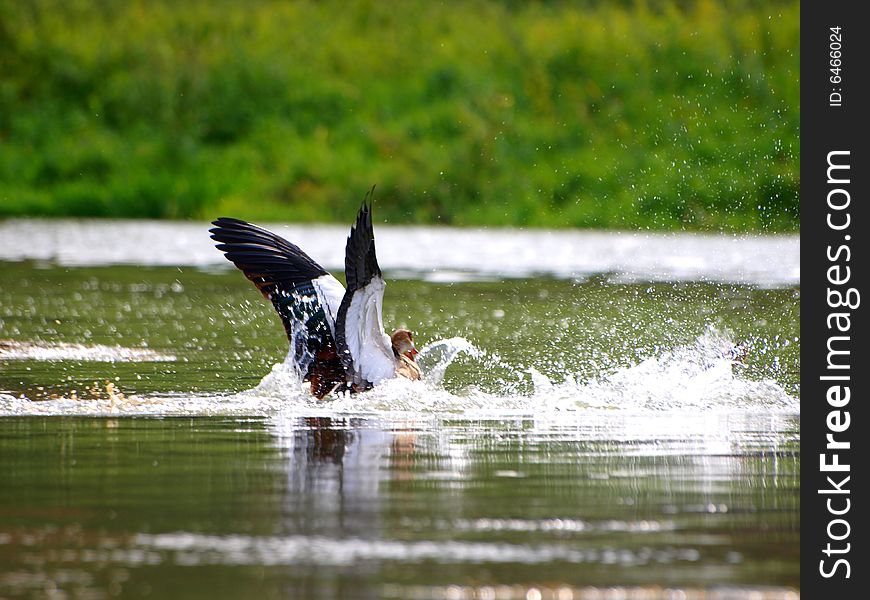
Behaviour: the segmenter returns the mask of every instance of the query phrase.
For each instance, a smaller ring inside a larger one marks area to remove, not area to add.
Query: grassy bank
[[[799,144],[799,3],[715,3],[329,2],[144,2],[0,0],[0,215],[57,215],[198,218],[227,214],[261,220],[348,222],[367,188],[377,183],[379,218],[394,222],[671,229],[794,230],[798,228]]]

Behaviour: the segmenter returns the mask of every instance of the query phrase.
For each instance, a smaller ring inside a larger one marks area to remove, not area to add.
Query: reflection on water
[[[401,415],[309,417],[285,412],[270,418],[123,419],[11,418],[0,421],[0,595],[41,595],[51,586],[81,596],[222,597],[378,597],[451,598],[552,597],[595,598],[596,589],[615,585],[639,598],[669,597],[661,590],[672,589],[696,598],[713,586],[730,598],[796,598],[799,572],[799,419],[785,414],[637,415],[597,412],[569,417],[476,419]]]

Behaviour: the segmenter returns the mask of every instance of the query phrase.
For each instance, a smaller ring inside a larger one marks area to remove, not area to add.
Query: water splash
[[[400,377],[386,381],[364,394],[336,394],[328,401],[318,401],[309,394],[309,384],[304,382],[293,361],[288,359],[281,363],[274,365],[272,369],[255,388],[238,396],[248,395],[260,398],[267,404],[273,404],[277,398],[280,408],[292,407],[318,411],[328,407],[330,412],[435,411],[452,411],[461,410],[462,402],[460,398],[444,390],[441,384],[449,366],[462,354],[475,358],[482,358],[485,354],[465,338],[455,337],[434,342],[420,349],[418,361],[425,378],[421,381],[411,381]]]
[[[745,349],[735,344],[725,335],[710,328],[695,340],[694,344],[642,360],[637,364],[625,367],[579,386],[570,380],[558,386],[551,386],[549,392],[557,395],[569,393],[590,407],[660,411],[677,410],[685,411],[766,409],[799,412],[799,401],[792,397],[773,379],[752,379],[748,376],[750,369],[742,362]],[[536,385],[536,394],[544,389]]]
[[[448,368],[461,353],[474,358],[481,358],[485,354],[463,337],[454,337],[448,339],[440,340],[432,343],[421,349],[417,359],[424,376],[428,382],[438,385],[442,382]]]
[[[0,395],[0,414],[239,414],[268,415],[280,412],[296,412],[332,414],[406,412],[418,413],[517,414],[535,415],[596,410],[642,412],[686,412],[763,410],[773,412],[799,412],[799,400],[791,396],[771,377],[752,378],[752,369],[741,362],[743,349],[721,333],[711,329],[699,336],[693,344],[653,356],[586,381],[568,371],[562,381],[554,382],[535,367],[510,368],[496,391],[484,391],[473,385],[457,391],[447,390],[442,383],[450,366],[462,355],[482,370],[496,366],[508,368],[498,356],[480,349],[464,338],[456,337],[437,341],[421,349],[419,360],[425,378],[419,382],[399,378],[389,380],[363,394],[340,394],[326,401],[319,401],[311,396],[292,360],[276,364],[255,388],[237,394],[216,396],[183,394],[142,398],[134,395],[121,402],[98,399],[84,400],[63,399],[33,402],[26,399]]]
[[[799,401],[791,396],[773,378],[752,379],[752,369],[742,362],[744,349],[716,330],[710,329],[698,337],[693,344],[647,358],[635,364],[619,368],[592,380],[582,381],[569,371],[561,382],[554,382],[534,366],[522,370],[513,367],[495,392],[486,392],[473,385],[452,393],[442,385],[447,369],[461,354],[483,369],[493,366],[508,367],[497,356],[477,348],[469,341],[460,337],[436,341],[421,350],[419,358],[426,379],[418,382],[396,379],[387,381],[365,394],[340,396],[327,403],[319,402],[309,397],[299,377],[287,363],[278,364],[251,393],[268,398],[284,398],[283,408],[293,404],[339,412],[377,412],[386,411],[441,412],[515,411],[535,413],[594,409],[648,411],[768,410],[772,411],[799,412]],[[531,390],[525,394],[516,392],[524,380],[530,380]]]

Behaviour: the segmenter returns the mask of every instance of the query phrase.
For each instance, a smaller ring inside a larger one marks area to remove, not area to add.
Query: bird
[[[399,328],[389,336],[384,331],[382,312],[383,297],[386,284],[377,261],[372,218],[372,189],[366,195],[359,209],[345,246],[345,270],[346,288],[332,275],[297,246],[284,238],[256,225],[232,217],[221,217],[213,221],[209,233],[218,250],[246,276],[272,304],[280,317],[290,343],[290,355],[304,382],[309,382],[311,394],[320,400],[332,393],[365,391],[395,376],[417,381],[423,377],[415,358],[418,353],[410,329]]]

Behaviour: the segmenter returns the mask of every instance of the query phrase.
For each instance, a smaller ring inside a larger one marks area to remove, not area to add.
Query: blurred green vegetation
[[[717,230],[797,230],[799,226],[799,2],[739,2],[353,2],[32,0],[0,0],[0,214],[175,218],[211,218],[223,214],[258,220],[349,222],[367,188],[378,184],[378,218],[389,222]]]

